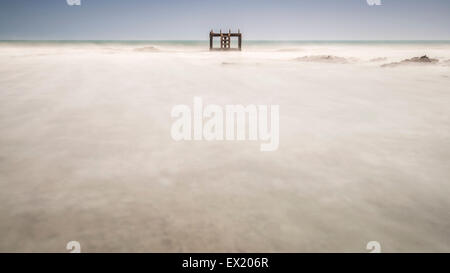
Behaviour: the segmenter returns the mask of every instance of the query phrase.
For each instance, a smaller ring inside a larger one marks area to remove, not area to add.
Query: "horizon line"
[[[261,42],[361,42],[361,41],[365,42],[369,41],[378,42],[450,42],[450,39],[385,39],[310,39],[276,39],[272,40],[266,39],[247,39],[244,41]],[[141,42],[145,42],[149,41],[154,42],[198,42],[209,41],[209,39],[149,39],[89,39],[0,39],[0,42],[27,41],[45,42],[48,41],[63,41],[98,42],[113,41],[134,42],[132,41]]]

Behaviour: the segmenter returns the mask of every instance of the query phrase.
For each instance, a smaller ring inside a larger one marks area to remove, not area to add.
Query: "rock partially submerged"
[[[331,55],[311,55],[313,56],[309,56],[299,57],[295,59],[296,61],[307,62],[313,62],[332,63],[346,63],[350,62],[345,58]]]
[[[385,57],[377,57],[379,58],[374,58],[369,61],[371,62],[378,62],[385,61],[388,59]]]
[[[141,52],[158,52],[159,50],[159,49],[153,46],[145,46],[147,47],[135,48],[134,51]]]
[[[406,59],[400,62],[396,62],[385,64],[384,64],[380,67],[393,67],[402,65],[417,64],[434,64],[439,62],[439,60],[437,59],[430,58],[426,55],[423,55],[425,56],[410,58],[412,59]]]

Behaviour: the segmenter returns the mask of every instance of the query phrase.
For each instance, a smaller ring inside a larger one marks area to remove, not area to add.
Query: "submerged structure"
[[[215,33],[212,29],[210,32],[210,50],[236,50],[241,51],[242,49],[242,35],[239,29],[237,33],[232,33],[230,29],[228,33],[223,33],[221,29],[219,33]],[[220,48],[214,48],[214,37],[220,37]],[[231,44],[231,38],[233,37],[237,37],[238,41],[238,43],[237,47],[232,47]]]

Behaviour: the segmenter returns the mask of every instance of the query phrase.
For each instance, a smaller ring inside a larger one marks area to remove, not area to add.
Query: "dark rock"
[[[426,55],[423,55],[425,56],[410,58],[412,59],[406,59],[400,62],[396,62],[385,64],[384,64],[380,67],[393,67],[401,65],[412,64],[432,64],[437,63],[440,61],[437,59],[430,58]]]

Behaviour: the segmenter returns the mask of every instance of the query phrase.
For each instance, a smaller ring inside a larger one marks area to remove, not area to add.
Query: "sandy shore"
[[[108,251],[169,252],[249,251],[256,252],[351,251],[366,252],[367,241],[379,241],[383,251],[450,251],[450,45],[367,45],[249,46],[246,51],[229,53],[208,52],[201,49],[144,45],[26,45],[2,44],[0,51],[0,251],[49,251],[64,252],[67,241],[78,240],[84,252]],[[191,104],[194,96],[201,96],[206,104],[280,104],[280,145],[278,151],[263,153],[256,142],[174,142],[170,136],[171,108],[177,104]],[[389,67],[381,65],[426,54],[440,62],[429,64],[412,64]]]

